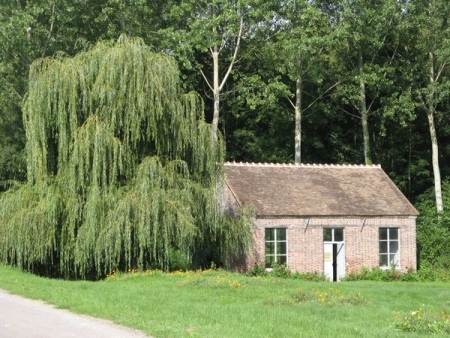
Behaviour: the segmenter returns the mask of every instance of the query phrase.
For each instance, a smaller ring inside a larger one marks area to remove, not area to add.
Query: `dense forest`
[[[112,44],[122,36],[139,37],[152,52],[168,55],[178,61],[181,91],[199,93],[205,106],[205,120],[225,144],[225,160],[255,162],[330,163],[379,163],[413,204],[424,207],[423,215],[430,215],[424,222],[430,230],[438,223],[442,231],[434,237],[419,231],[423,243],[450,237],[445,216],[434,222],[435,214],[446,210],[445,193],[450,172],[450,99],[450,4],[445,0],[291,0],[285,1],[263,0],[107,0],[101,1],[73,0],[46,1],[40,0],[2,1],[0,12],[0,174],[1,191],[6,191],[20,182],[28,181],[33,164],[26,160],[33,150],[26,146],[26,102],[32,102],[30,85],[36,79],[31,66],[36,59],[67,60],[90,50],[100,41]],[[426,256],[432,260],[439,256],[450,254],[444,244]],[[57,86],[46,82],[47,87]]]

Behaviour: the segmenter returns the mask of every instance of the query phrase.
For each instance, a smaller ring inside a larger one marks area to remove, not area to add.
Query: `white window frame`
[[[392,269],[395,265],[395,269],[401,269],[400,262],[400,250],[401,246],[400,239],[400,228],[396,227],[380,227],[378,233],[379,231],[379,267],[382,269]],[[387,252],[381,252],[380,246],[382,242],[387,242]],[[387,230],[387,239],[381,239],[380,233],[382,229]],[[387,255],[387,265],[381,265],[381,255]],[[390,235],[391,230],[397,230],[397,239],[391,239],[391,233]],[[398,247],[395,253],[392,252],[391,243],[396,242]],[[394,262],[391,261],[390,256],[394,254]]]
[[[323,228],[323,242],[326,243],[345,243],[345,228],[343,227],[338,227],[336,228]],[[336,235],[335,237],[336,230],[341,231],[342,231],[342,240],[336,240]],[[331,240],[329,241],[325,239],[325,231],[328,231],[326,230],[331,231]]]
[[[265,252],[264,259],[264,265],[266,268],[266,270],[270,271],[273,269],[270,267],[266,267],[267,263],[267,259],[266,261],[267,256],[271,256],[274,257],[274,262],[278,264],[277,257],[285,256],[285,263],[278,263],[288,265],[288,233],[287,228],[282,227],[278,227],[274,228],[265,228],[264,241],[264,248]],[[274,254],[272,254],[268,255],[266,251],[266,247],[267,243],[274,243]],[[284,242],[285,244],[286,252],[284,253],[278,253],[277,250],[277,243],[282,243]],[[283,240],[278,240],[277,235],[277,230],[284,230],[285,232],[285,239]],[[268,240],[266,239],[266,235],[267,231],[273,231],[273,240]]]

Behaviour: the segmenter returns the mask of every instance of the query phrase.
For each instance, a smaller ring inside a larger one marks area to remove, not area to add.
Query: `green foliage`
[[[287,278],[291,276],[291,269],[287,266],[283,264],[279,264],[275,263],[272,265],[271,276],[285,278]]]
[[[27,140],[28,183],[2,195],[0,221],[0,260],[29,270],[71,277],[97,277],[115,269],[158,267],[165,270],[187,264],[200,246],[208,245],[220,247],[224,254],[246,249],[250,239],[250,227],[235,225],[247,222],[245,213],[235,221],[221,219],[217,201],[223,173],[223,143],[212,137],[210,125],[204,122],[202,100],[194,93],[183,94],[180,89],[178,68],[174,60],[166,55],[153,53],[140,39],[132,39],[121,36],[115,44],[99,43],[93,48],[72,58],[54,59],[46,58],[35,61],[31,67],[28,93],[24,105],[24,117]]]
[[[394,325],[397,330],[405,332],[416,332],[422,334],[438,334],[442,333],[446,334],[450,334],[450,314],[443,311],[439,313],[421,306],[418,310],[412,311],[405,313],[396,313]]]
[[[288,266],[281,264],[274,263],[271,270],[267,270],[263,265],[255,265],[247,270],[245,273],[246,276],[255,277],[271,277],[293,279],[305,281],[319,282],[323,282],[327,280],[326,276],[322,274],[314,273],[302,273],[295,271],[293,272]]]
[[[263,277],[268,275],[268,272],[262,264],[261,265],[255,264],[254,266],[248,269],[245,273],[245,275],[252,277]]]
[[[377,267],[371,269],[364,267],[358,271],[351,271],[341,280],[346,281],[376,281],[391,282],[395,281],[410,282],[446,282],[450,281],[450,271],[446,268],[442,268],[424,267],[417,271],[408,268],[406,272],[397,271],[393,269],[384,270]]]
[[[249,207],[238,208],[238,213],[232,217],[228,215],[223,215],[222,220],[225,225],[220,228],[218,235],[220,239],[220,250],[225,268],[228,267],[236,260],[237,260],[247,253],[252,243],[252,236],[248,235],[253,233],[253,224],[252,220],[254,216],[254,209]]]
[[[420,213],[417,222],[417,238],[419,261],[420,268],[432,267],[449,269],[450,263],[450,181],[445,179],[442,183],[442,191],[444,211],[437,214],[434,199],[434,190],[430,189],[421,195],[418,199],[416,206]]]
[[[364,266],[361,270],[357,271],[351,271],[341,280],[346,281],[359,281],[363,280],[380,281],[419,281],[420,279],[419,275],[413,270],[409,269],[405,272],[397,271],[395,268],[386,270],[378,268],[378,267],[370,269]]]

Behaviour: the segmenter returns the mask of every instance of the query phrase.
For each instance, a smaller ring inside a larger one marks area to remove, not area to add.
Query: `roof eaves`
[[[371,215],[365,214],[355,214],[351,215],[347,214],[339,214],[317,215],[300,215],[302,214],[296,215],[284,215],[264,214],[257,214],[256,217],[259,218],[368,218],[387,217],[385,218],[392,217],[417,217],[417,215],[405,214],[375,214]]]
[[[411,210],[413,210],[414,213],[410,216],[418,216],[419,214],[418,210],[414,207],[414,206],[409,200],[401,191],[397,186],[387,174],[384,170],[382,170],[383,174],[387,177],[388,184],[390,184],[393,188],[401,197],[404,201],[404,202],[410,206]]]
[[[242,203],[239,199],[237,195],[234,191],[230,184],[228,182],[225,176],[225,183],[233,196],[239,205],[239,207],[242,207]]]

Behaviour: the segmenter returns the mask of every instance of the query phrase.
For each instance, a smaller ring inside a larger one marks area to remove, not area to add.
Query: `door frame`
[[[345,251],[345,228],[324,228],[323,246],[324,246],[323,253],[324,257],[324,273],[330,281],[340,281],[345,275],[346,270]]]

